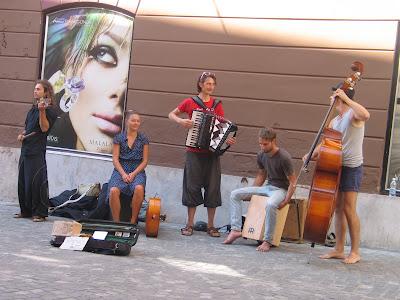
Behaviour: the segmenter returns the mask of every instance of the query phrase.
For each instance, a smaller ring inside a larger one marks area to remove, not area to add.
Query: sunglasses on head
[[[214,73],[210,72],[203,72],[200,77],[200,81],[201,80],[205,77],[214,77],[214,78],[216,77]]]

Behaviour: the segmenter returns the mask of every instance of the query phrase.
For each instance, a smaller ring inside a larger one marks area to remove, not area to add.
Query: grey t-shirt
[[[288,189],[289,183],[287,176],[292,175],[293,173],[293,165],[292,160],[290,154],[285,150],[281,148],[271,157],[266,153],[262,151],[258,153],[257,158],[257,163],[260,169],[266,170],[268,182],[267,183],[279,188]]]

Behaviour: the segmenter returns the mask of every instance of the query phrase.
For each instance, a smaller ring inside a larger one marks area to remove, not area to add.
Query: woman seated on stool
[[[139,113],[128,111],[125,118],[125,130],[114,137],[113,144],[113,161],[114,169],[108,184],[110,205],[113,221],[120,222],[120,212],[121,208],[120,197],[121,193],[132,197],[132,212],[131,223],[137,223],[139,213],[144,197],[146,179],[145,168],[148,164],[149,146],[149,141],[146,135],[138,131],[141,121]]]

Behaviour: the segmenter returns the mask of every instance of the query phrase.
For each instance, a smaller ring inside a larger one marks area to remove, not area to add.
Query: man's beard
[[[272,150],[272,148],[267,149],[269,150],[264,150],[264,153],[270,153]]]

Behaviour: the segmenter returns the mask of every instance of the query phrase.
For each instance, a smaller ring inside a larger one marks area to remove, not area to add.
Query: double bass
[[[307,172],[309,163],[320,138],[321,138],[320,148],[310,189],[308,201],[308,206],[304,229],[304,239],[310,241],[313,248],[315,243],[324,245],[330,225],[332,216],[335,209],[335,205],[339,190],[342,164],[342,134],[338,131],[325,127],[337,99],[336,96],[332,102],[306,159],[301,169]],[[355,86],[356,82],[360,80],[363,72],[363,64],[357,61],[352,64],[351,68],[354,73],[343,81],[340,87],[345,92]]]

